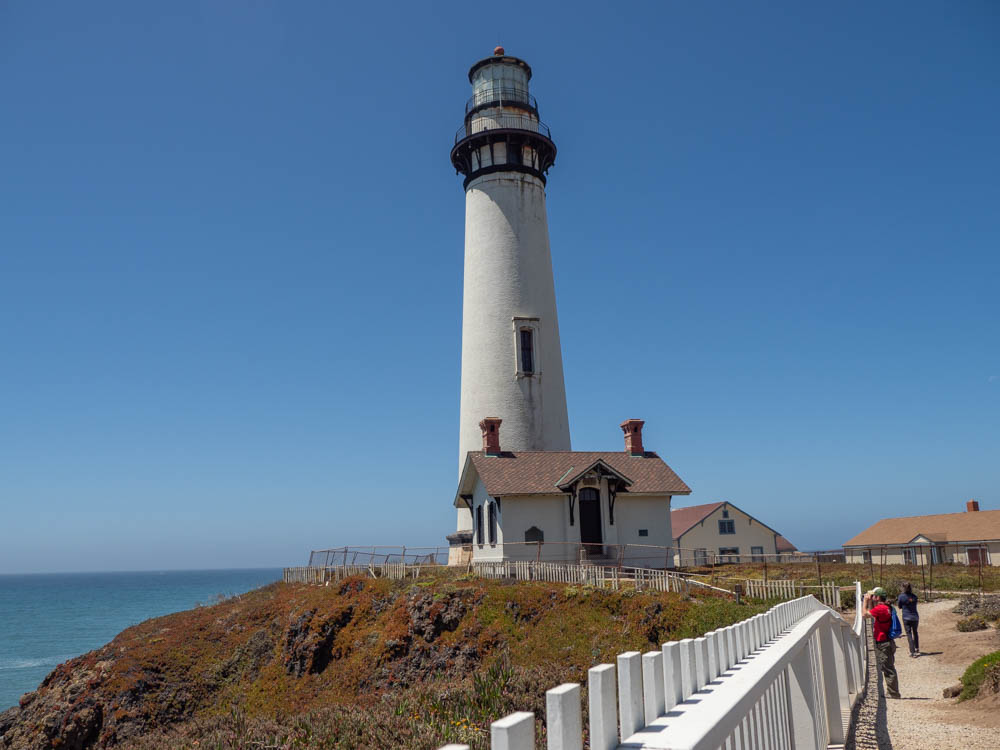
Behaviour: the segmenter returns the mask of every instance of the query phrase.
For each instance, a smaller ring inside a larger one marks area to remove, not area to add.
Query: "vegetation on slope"
[[[695,636],[762,611],[764,604],[740,606],[722,597],[604,590],[557,584],[511,584],[441,575],[415,581],[351,578],[327,587],[276,584],[214,605],[154,619],[123,631],[109,645],[59,666],[19,707],[0,715],[0,748],[80,750],[117,747],[163,750],[178,748],[435,748],[447,742],[464,742],[485,749],[489,723],[512,710],[535,710],[542,742],[544,691],[564,681],[586,682],[586,669],[626,650],[648,650],[667,640]]]
[[[979,658],[968,667],[961,679],[963,689],[959,696],[959,701],[975,698],[983,692],[993,694],[1000,692],[1000,650]]]

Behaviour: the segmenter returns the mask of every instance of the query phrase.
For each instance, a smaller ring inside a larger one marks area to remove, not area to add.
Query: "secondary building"
[[[472,531],[460,531],[448,537],[451,545],[450,563],[509,560],[611,563],[657,568],[672,567],[670,504],[674,495],[689,495],[690,489],[656,453],[644,450],[642,438],[643,420],[629,419],[620,425],[626,437],[624,452],[548,451],[504,451],[501,446],[499,417],[481,420],[483,451],[468,451],[454,501],[455,508],[466,508],[472,519]]]
[[[713,562],[746,562],[768,560],[773,562],[779,559],[777,555],[790,556],[797,551],[795,546],[773,529],[729,502],[718,502],[672,510],[671,521],[677,566],[703,565]]]
[[[965,512],[882,519],[845,543],[844,547],[846,562],[853,563],[883,562],[890,564],[952,563],[974,565],[1000,565],[1000,510],[980,511],[978,500],[969,500]]]

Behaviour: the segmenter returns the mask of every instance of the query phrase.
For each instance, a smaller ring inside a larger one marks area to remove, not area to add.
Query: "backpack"
[[[895,639],[900,637],[903,633],[903,629],[895,608],[891,605],[886,605],[889,607],[891,614],[891,624],[889,634],[890,639]]]

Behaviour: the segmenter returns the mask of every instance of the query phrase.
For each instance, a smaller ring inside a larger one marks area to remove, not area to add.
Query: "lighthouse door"
[[[601,514],[599,492],[592,488],[582,488],[579,494],[580,526],[581,540],[588,555],[603,555],[603,546]]]

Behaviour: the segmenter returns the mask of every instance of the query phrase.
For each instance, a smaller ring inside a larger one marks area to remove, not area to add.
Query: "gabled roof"
[[[631,482],[628,487],[628,493],[675,495],[690,495],[690,489],[655,452],[647,452],[642,456],[633,456],[624,452],[544,451],[503,452],[500,456],[487,456],[481,451],[468,452],[458,494],[472,492],[470,466],[483,482],[488,493],[493,496],[551,494],[563,494],[559,487],[572,477],[585,472],[600,461],[615,473]]]
[[[672,535],[675,540],[679,538],[722,506],[728,506],[747,516],[754,522],[776,534],[775,530],[732,503],[727,501],[686,507],[671,510],[671,521]],[[795,547],[786,539],[785,543],[790,546],[790,551],[794,551]]]
[[[935,542],[943,543],[956,542],[971,542],[1000,539],[1000,510],[987,510],[882,519],[843,544],[845,547],[862,546],[901,545],[909,543],[921,535]]]
[[[798,550],[796,546],[783,536],[779,535],[776,540],[776,553],[782,553],[797,552]]]
[[[567,471],[566,476],[557,481],[557,488],[565,491],[587,474],[591,472],[595,472],[602,477],[615,477],[621,485],[625,487],[629,487],[633,484],[632,480],[608,464],[602,459],[598,459],[588,466],[581,468],[573,467]]]
[[[724,502],[712,503],[671,510],[671,526],[673,538],[677,539],[716,510],[725,504]]]

